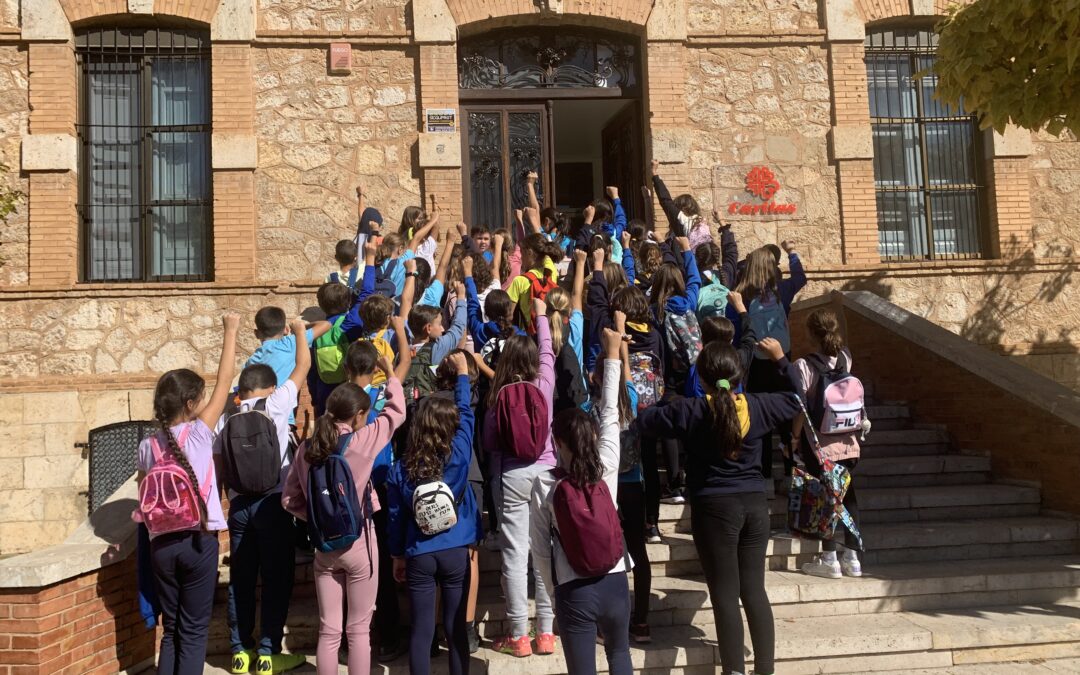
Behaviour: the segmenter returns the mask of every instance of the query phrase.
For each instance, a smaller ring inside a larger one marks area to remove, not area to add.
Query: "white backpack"
[[[451,529],[457,522],[457,510],[460,500],[456,500],[449,486],[440,480],[420,485],[415,489],[412,500],[412,507],[414,519],[423,534],[429,536],[435,535]]]

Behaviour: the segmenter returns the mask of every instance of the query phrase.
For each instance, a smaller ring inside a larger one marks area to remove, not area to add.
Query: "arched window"
[[[874,146],[874,162],[880,255],[883,260],[915,260],[981,257],[985,236],[982,229],[984,192],[981,145],[976,118],[961,107],[954,108],[935,99],[936,78],[932,71],[939,36],[928,28],[885,28],[868,31],[865,43],[870,112]]]
[[[210,278],[211,173],[210,168],[210,93],[209,34],[205,30],[144,28],[96,28],[76,33],[76,51],[80,69],[79,100],[80,182],[79,189],[80,237],[83,260],[81,278],[87,282],[200,280]]]

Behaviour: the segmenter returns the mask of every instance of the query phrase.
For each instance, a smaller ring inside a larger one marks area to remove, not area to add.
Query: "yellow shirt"
[[[515,278],[507,289],[507,293],[512,301],[517,304],[523,316],[531,322],[530,291],[531,283],[525,275],[521,274]],[[541,280],[548,275],[557,282],[559,277],[556,265],[551,261],[550,257],[544,256],[543,269],[537,268],[528,270]]]

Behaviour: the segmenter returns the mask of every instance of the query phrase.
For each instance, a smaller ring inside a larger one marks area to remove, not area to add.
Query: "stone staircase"
[[[996,672],[1080,672],[1080,520],[1042,515],[1038,487],[992,482],[990,460],[967,449],[953,450],[945,428],[915,424],[902,403],[871,407],[874,430],[864,448],[856,479],[866,548],[863,578],[830,580],[808,577],[796,570],[818,550],[818,544],[793,538],[783,532],[786,498],[775,494],[770,508],[775,532],[768,550],[766,583],[776,618],[777,673],[785,675],[890,671],[939,673]],[[647,673],[715,673],[719,665],[710,601],[689,531],[689,505],[661,505],[661,528],[665,542],[648,546],[654,581],[650,618],[654,643],[631,650],[635,670]],[[290,614],[287,648],[313,654],[318,622],[310,565],[298,568],[298,583]],[[492,638],[507,629],[499,576],[499,554],[482,551],[478,621],[483,637]],[[520,660],[493,652],[485,646],[473,658],[473,673],[566,673],[565,661],[558,655]],[[214,622],[211,653],[227,652],[223,610]],[[406,657],[388,666],[373,667],[373,672],[406,673]],[[598,645],[597,665],[606,671],[606,658]],[[438,659],[434,672],[445,671],[445,659]],[[999,671],[986,664],[1002,664]]]

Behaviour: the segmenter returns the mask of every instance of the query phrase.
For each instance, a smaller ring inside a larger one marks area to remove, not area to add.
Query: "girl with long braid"
[[[201,524],[192,529],[151,536],[151,557],[157,591],[161,602],[163,631],[159,652],[158,674],[167,675],[196,675],[203,672],[218,569],[218,532],[227,529],[213,467],[213,428],[224,411],[234,373],[236,339],[240,315],[229,313],[223,317],[224,335],[215,386],[210,399],[204,402],[205,380],[189,369],[172,370],[159,377],[154,394],[154,419],[161,426],[154,439],[145,439],[139,446],[138,466],[140,483],[156,462],[154,446],[169,454],[186,473],[193,488],[200,495]]]

